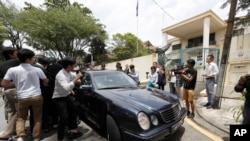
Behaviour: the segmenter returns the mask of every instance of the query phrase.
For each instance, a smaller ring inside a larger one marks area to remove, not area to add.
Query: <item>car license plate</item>
[[[171,131],[172,133],[176,131],[182,124],[183,122],[183,120],[180,120],[180,121],[176,123],[176,124],[171,127]]]

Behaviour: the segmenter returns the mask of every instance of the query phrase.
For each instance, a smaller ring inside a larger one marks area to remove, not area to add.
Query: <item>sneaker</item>
[[[194,118],[195,116],[194,112],[193,114],[192,112],[189,116],[189,118]]]
[[[190,111],[187,111],[187,117],[189,117],[190,113]]]
[[[84,133],[77,131],[79,132],[69,132],[68,134],[68,138],[71,139],[77,138],[82,136],[83,134]]]
[[[1,133],[0,131],[0,138],[8,138],[10,136],[6,134],[2,131]]]
[[[205,103],[207,104],[203,105],[203,107],[207,107],[210,106],[210,103]]]
[[[211,109],[215,108],[211,105],[207,106],[207,109]]]
[[[35,138],[34,141],[40,141],[40,139],[39,138]]]
[[[24,139],[22,137],[18,137],[16,141],[24,141]]]

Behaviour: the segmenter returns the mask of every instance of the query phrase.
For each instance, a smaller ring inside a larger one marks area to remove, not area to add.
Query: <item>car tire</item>
[[[114,119],[109,115],[107,115],[106,121],[107,133],[107,137],[108,141],[122,141],[120,131],[118,126]]]

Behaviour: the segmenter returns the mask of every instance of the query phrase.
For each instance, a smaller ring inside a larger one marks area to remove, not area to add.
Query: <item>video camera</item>
[[[186,66],[182,65],[177,65],[177,69],[171,69],[171,72],[174,72],[175,76],[177,74],[183,74],[184,72],[183,71],[185,67],[186,69]]]

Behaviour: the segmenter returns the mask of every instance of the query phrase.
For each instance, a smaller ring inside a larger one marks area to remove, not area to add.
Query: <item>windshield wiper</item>
[[[116,89],[123,88],[125,87],[117,86],[115,87],[111,87],[99,88],[99,90],[106,89]]]

